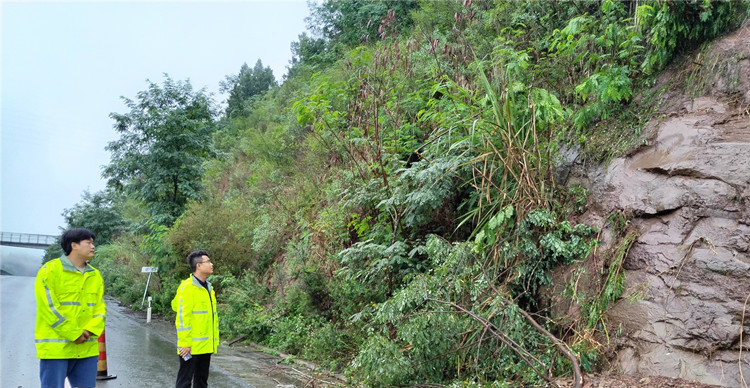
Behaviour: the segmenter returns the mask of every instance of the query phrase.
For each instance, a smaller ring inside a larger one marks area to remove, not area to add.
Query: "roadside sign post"
[[[148,299],[147,316],[147,318],[146,322],[149,323],[150,323],[151,319],[151,303],[152,297],[150,296],[146,299]]]
[[[142,267],[142,273],[149,273],[146,286],[144,291],[143,300],[142,298],[141,308],[142,308],[145,301],[147,291],[150,280],[151,274],[157,272],[158,272],[158,267],[144,267],[146,266]],[[151,299],[152,298],[149,298],[149,303]],[[150,302],[149,304],[149,309],[150,307]]]

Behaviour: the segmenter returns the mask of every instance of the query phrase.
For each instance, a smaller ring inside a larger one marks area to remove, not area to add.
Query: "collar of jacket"
[[[200,282],[194,274],[191,274],[193,286],[194,285],[198,287],[203,288],[202,284]],[[211,283],[206,278],[206,282],[208,287],[208,291],[210,292],[212,288]]]
[[[83,270],[82,271],[77,268],[66,255],[62,255],[59,259],[61,262],[64,270],[76,272],[76,271],[85,273],[86,272],[94,271],[94,268],[92,267],[86,262]]]

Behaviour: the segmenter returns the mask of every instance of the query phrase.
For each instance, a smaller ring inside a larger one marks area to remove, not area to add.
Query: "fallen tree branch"
[[[448,305],[468,315],[482,324],[488,332],[512,350],[541,378],[554,387],[558,387],[550,376],[542,372],[536,367],[534,362],[543,366],[547,366],[522,347],[496,327],[492,323],[473,312],[461,306],[451,302],[432,298],[426,298],[426,300],[434,301],[436,303]],[[580,388],[580,385],[579,385],[574,388]],[[529,360],[533,358],[533,362]]]
[[[247,339],[247,335],[245,335],[230,341],[230,342],[227,343],[227,346],[230,346],[237,342],[242,341],[246,339]]]
[[[574,388],[581,388],[583,383],[583,379],[580,367],[577,358],[567,347],[562,341],[538,324],[529,313],[519,308],[518,310],[527,320],[532,326],[552,341],[561,353],[565,355],[571,363],[573,367],[574,377]]]

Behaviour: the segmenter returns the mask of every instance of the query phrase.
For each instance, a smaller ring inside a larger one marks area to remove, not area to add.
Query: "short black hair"
[[[72,250],[72,243],[80,243],[81,241],[90,239],[95,240],[95,236],[93,232],[86,228],[74,228],[64,232],[60,239],[60,243],[66,256],[70,254]]]
[[[187,262],[190,266],[191,270],[191,272],[195,272],[196,271],[197,263],[197,259],[203,258],[201,257],[204,256],[208,256],[208,255],[207,251],[203,250],[197,250],[188,254],[187,258]]]

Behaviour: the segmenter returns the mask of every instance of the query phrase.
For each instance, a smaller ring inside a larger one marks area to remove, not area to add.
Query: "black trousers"
[[[180,367],[177,375],[176,388],[191,388],[191,386],[195,388],[207,388],[208,386],[207,382],[209,374],[209,370],[211,353],[206,354],[193,355],[187,362],[178,356],[180,363]]]

